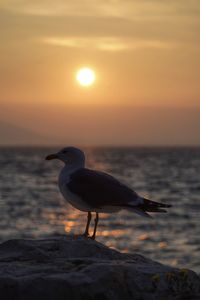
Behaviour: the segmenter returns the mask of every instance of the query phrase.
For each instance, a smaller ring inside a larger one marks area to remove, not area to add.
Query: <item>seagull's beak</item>
[[[58,155],[56,154],[51,154],[47,156],[46,156],[45,160],[50,160],[59,158],[58,157]]]

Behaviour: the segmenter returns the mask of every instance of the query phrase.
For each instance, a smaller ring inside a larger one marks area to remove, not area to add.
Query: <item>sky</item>
[[[78,0],[69,1],[65,0],[37,0],[33,1],[23,0],[0,0],[0,49],[0,144],[43,144],[126,145],[200,145],[200,34],[200,4],[199,0]],[[79,85],[75,78],[76,72],[83,66],[91,67],[97,76],[93,85],[86,88]]]

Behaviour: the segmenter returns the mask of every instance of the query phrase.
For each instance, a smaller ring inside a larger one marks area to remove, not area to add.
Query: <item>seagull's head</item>
[[[83,151],[77,148],[73,147],[65,147],[58,152],[53,154],[48,155],[45,159],[47,160],[58,159],[64,162],[64,163],[71,164],[82,164],[84,165],[85,160],[85,156]]]

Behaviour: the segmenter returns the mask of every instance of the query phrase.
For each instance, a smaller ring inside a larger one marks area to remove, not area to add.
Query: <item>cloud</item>
[[[104,37],[93,38],[95,37],[87,38],[80,38],[74,37],[76,38],[68,37],[70,38],[56,37],[49,37],[42,39],[43,42],[48,44],[72,48],[84,48],[105,51],[116,51],[131,50],[144,48],[163,49],[168,49],[176,46],[174,44],[157,40],[153,40],[125,39],[124,40],[119,38],[113,37]]]
[[[21,14],[50,16],[54,16],[58,15],[63,16],[70,16],[68,15],[79,16],[111,16],[130,19],[142,19],[170,17],[182,17],[187,16],[198,17],[200,10],[200,4],[199,0],[179,0],[170,0],[166,1],[160,0],[88,0],[75,0],[71,1],[61,0],[36,0],[32,1],[28,0],[1,0],[0,7],[7,10]]]
[[[1,7],[10,11],[23,14],[36,15],[41,15],[45,16],[50,15],[54,16],[58,15],[63,16],[72,15],[76,16],[77,15],[83,16],[96,15],[106,15],[106,7],[114,6],[112,2],[108,1],[84,0],[75,0],[71,1],[59,0],[56,1],[52,0],[42,0],[44,1],[36,0],[32,1],[26,0],[20,0],[16,1],[10,0],[5,0],[0,4],[0,8]]]
[[[25,41],[35,40],[41,38],[47,43],[61,45],[69,47],[84,47],[88,44],[92,48],[114,51],[120,51],[124,49],[146,48],[165,49],[173,48],[175,44],[182,43],[186,45],[199,43],[199,12],[200,2],[195,0],[191,0],[189,5],[187,0],[170,0],[166,1],[158,0],[77,0],[70,1],[62,0],[45,0],[41,1],[37,0],[32,1],[26,0],[1,0],[0,4],[1,20],[3,25],[0,29],[3,39],[9,43],[14,40]],[[79,38],[84,36],[84,40]],[[97,46],[93,45],[97,42]]]

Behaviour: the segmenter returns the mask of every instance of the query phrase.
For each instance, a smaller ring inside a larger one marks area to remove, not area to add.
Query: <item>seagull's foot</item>
[[[90,236],[89,233],[86,233],[82,234],[78,234],[74,235],[74,239],[77,239],[81,237],[89,239],[95,240],[96,236],[94,235]]]
[[[83,233],[85,234],[74,234],[73,237],[75,240],[81,238],[90,238],[89,234]]]
[[[82,237],[86,238],[90,238],[90,237],[89,233],[85,232],[85,233],[81,235]]]

